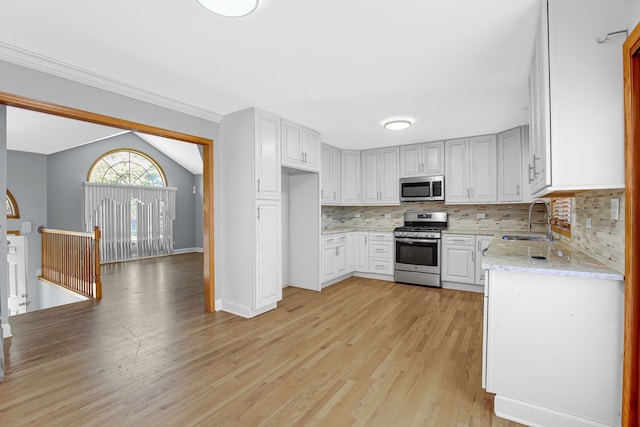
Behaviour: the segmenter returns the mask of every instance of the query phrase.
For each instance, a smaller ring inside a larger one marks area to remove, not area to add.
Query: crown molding
[[[0,60],[15,64],[80,83],[119,94],[166,108],[218,123],[222,120],[222,116],[216,113],[132,86],[124,82],[89,71],[24,49],[0,42]]]

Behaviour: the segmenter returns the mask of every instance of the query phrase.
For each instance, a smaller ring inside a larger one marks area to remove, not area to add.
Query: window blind
[[[571,226],[571,203],[572,199],[569,197],[565,197],[561,198],[551,198],[551,224],[556,227],[567,230],[570,230]]]

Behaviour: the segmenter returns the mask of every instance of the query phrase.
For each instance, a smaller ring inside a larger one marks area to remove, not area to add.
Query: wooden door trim
[[[213,151],[214,141],[209,139],[114,117],[100,114],[16,95],[0,91],[0,104],[83,121],[127,130],[140,132],[200,145],[203,146],[203,238],[204,264],[203,268],[204,302],[206,312],[215,312],[215,286],[213,257],[215,252],[213,244],[214,238],[213,215],[214,210],[213,197],[214,193],[213,184]]]
[[[640,263],[637,258],[640,253],[640,168],[636,167],[640,160],[640,25],[634,29],[625,42],[623,48],[624,74],[625,141],[625,308],[624,358],[623,381],[622,426],[635,427],[639,425],[640,418],[638,413],[640,369]]]

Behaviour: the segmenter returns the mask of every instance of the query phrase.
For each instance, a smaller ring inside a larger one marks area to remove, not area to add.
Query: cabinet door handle
[[[519,197],[520,193],[520,185],[516,185],[516,193]]]
[[[471,189],[467,188],[467,198],[471,197],[470,196],[470,190]]]
[[[472,262],[475,262],[475,252],[471,252],[472,258]]]
[[[321,198],[324,198],[324,190],[321,190]]]
[[[480,250],[480,246],[481,242],[479,240],[477,243],[477,249]]]
[[[257,211],[257,219],[260,220],[260,209],[258,206]]]
[[[259,193],[261,191],[260,186],[261,182],[260,184],[260,179],[258,179],[257,182],[257,192]]]
[[[536,164],[536,160],[537,161],[541,159],[534,154],[533,159],[533,174],[534,180],[540,173],[541,172],[537,172]]]
[[[533,183],[534,179],[532,176],[532,174],[534,167],[532,164],[529,164],[528,167],[528,180],[529,184]]]
[[[336,200],[336,192],[333,192],[333,199]]]
[[[339,254],[339,249],[340,248],[336,247],[335,254],[337,257]]]

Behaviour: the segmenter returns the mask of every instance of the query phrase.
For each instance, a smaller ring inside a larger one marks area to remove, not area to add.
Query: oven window
[[[437,243],[416,242],[410,243],[396,241],[396,263],[424,266],[438,267],[438,247]]]
[[[430,182],[420,182],[418,183],[402,183],[402,197],[430,197]]]

